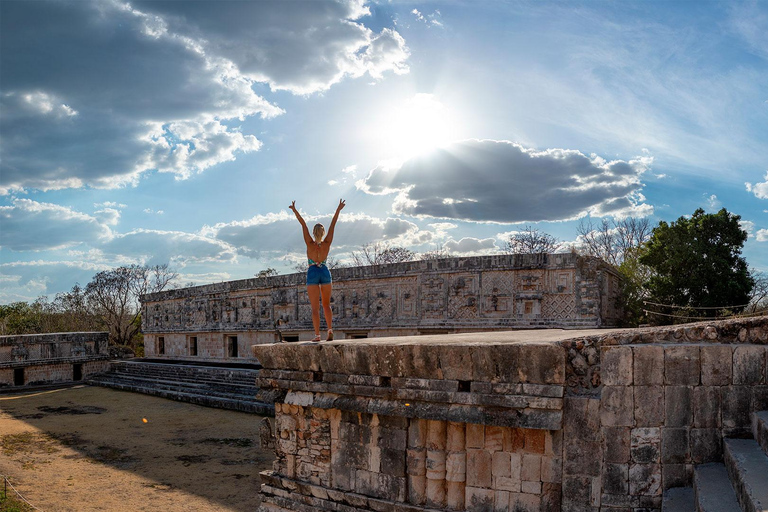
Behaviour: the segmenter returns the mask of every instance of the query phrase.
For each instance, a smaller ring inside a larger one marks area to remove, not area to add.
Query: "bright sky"
[[[574,241],[580,217],[650,216],[653,224],[691,213],[699,206],[712,213],[722,207],[741,216],[750,237],[743,252],[752,267],[768,269],[768,1],[515,2],[211,1],[1,1],[0,12],[0,303],[51,295],[88,282],[95,272],[124,264],[169,262],[181,275],[179,284],[200,284],[249,277],[270,266],[285,274],[305,258],[300,228],[287,208],[293,199],[309,221],[328,222],[341,197],[348,202],[337,227],[332,255],[343,261],[364,243],[383,241],[423,252],[442,246],[456,255],[497,253],[510,233],[529,223],[566,241]]]

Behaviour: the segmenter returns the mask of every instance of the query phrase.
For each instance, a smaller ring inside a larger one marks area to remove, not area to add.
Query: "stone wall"
[[[108,341],[108,332],[86,332],[84,333],[53,333],[30,335],[0,336],[0,387],[58,383],[85,379],[92,375],[107,371],[109,366]]]
[[[273,471],[263,473],[262,511],[307,510],[384,511],[411,512],[431,510],[586,511],[660,511],[664,489],[690,485],[694,464],[723,460],[722,437],[749,436],[750,412],[768,409],[768,317],[639,330],[497,332],[311,344],[255,345],[254,352],[264,366],[258,384],[276,399],[275,437],[277,457]]]
[[[619,275],[601,260],[569,254],[545,254],[541,255],[507,255],[410,262],[380,266],[344,268],[333,271],[334,285],[331,300],[336,338],[355,338],[465,332],[520,328],[579,328],[612,325],[618,320],[617,300],[619,291]],[[237,358],[250,357],[250,345],[282,341],[308,340],[314,336],[304,274],[288,275],[228,282],[162,292],[144,296],[142,314],[147,356],[217,360],[231,360],[231,338],[238,345]]]

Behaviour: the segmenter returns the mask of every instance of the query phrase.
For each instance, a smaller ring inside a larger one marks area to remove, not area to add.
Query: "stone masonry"
[[[91,376],[107,371],[109,366],[109,356],[107,347],[108,332],[84,332],[82,333],[55,333],[30,335],[0,336],[0,387],[60,383],[86,379]]]
[[[253,346],[254,354],[264,366],[257,383],[276,398],[274,428],[276,459],[273,470],[262,473],[261,511],[367,511],[410,512],[438,510],[576,512],[661,512],[663,491],[675,487],[691,487],[695,465],[723,461],[723,439],[750,437],[756,411],[768,411],[768,317],[635,330],[568,331],[554,330],[481,333],[349,341],[315,344],[277,344]]]
[[[619,275],[601,260],[570,254],[544,254],[540,255],[506,255],[409,262],[379,266],[343,268],[333,271],[334,285],[331,299],[336,339],[466,332],[524,328],[592,328],[615,324],[620,314],[616,307],[619,290]],[[142,316],[146,355],[155,358],[226,361],[251,357],[250,345],[276,342],[307,340],[314,336],[304,274],[288,275],[228,282],[162,292],[142,296]]]

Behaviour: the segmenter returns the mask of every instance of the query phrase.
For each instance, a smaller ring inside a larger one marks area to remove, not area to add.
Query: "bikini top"
[[[308,263],[311,267],[313,265],[318,267],[325,266],[326,262],[326,260],[325,260],[321,262],[316,262],[310,258],[308,258]]]

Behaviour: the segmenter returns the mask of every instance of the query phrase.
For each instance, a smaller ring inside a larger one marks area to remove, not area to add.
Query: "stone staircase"
[[[113,361],[109,372],[95,376],[88,380],[89,384],[152,395],[201,405],[266,415],[274,415],[274,405],[257,401],[256,396],[259,389],[254,382],[260,370],[253,368],[238,368],[234,367],[194,365],[180,362],[164,362],[140,360]]]
[[[727,438],[723,440],[724,462],[703,464],[695,466],[693,489],[687,488],[669,489],[664,496],[662,512],[768,512],[768,411],[752,412],[752,427],[754,439],[735,439]]]

